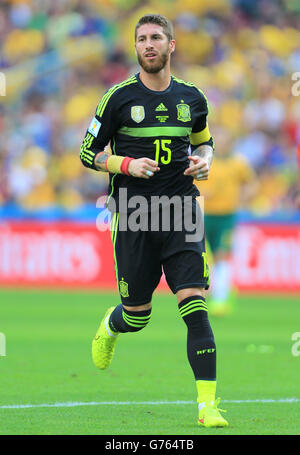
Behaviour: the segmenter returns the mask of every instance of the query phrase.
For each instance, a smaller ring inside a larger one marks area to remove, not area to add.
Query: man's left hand
[[[184,175],[186,175],[191,176],[197,180],[207,180],[209,175],[209,166],[206,160],[196,155],[192,155],[194,156],[187,156],[190,161],[190,166],[184,171]]]

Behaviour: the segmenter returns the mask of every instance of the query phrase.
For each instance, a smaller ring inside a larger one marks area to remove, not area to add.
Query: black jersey
[[[137,158],[147,157],[158,162],[160,170],[149,179],[138,178],[121,174],[110,174],[110,179],[108,195],[118,201],[119,189],[126,188],[128,197],[135,196],[143,196],[148,199],[152,196],[196,196],[200,194],[193,182],[193,177],[183,175],[184,171],[189,165],[188,157],[191,145],[212,144],[207,124],[208,104],[205,95],[194,84],[182,81],[172,75],[169,87],[164,91],[154,91],[149,89],[142,83],[138,73],[123,82],[114,86],[105,93],[97,108],[95,116],[88,129],[81,147],[81,160],[85,166],[95,169],[94,162],[95,155],[104,149],[110,141],[112,154]]]

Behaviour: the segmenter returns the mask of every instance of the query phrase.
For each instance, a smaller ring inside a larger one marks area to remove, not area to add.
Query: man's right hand
[[[128,169],[130,175],[134,177],[140,178],[149,179],[157,172],[160,170],[156,161],[144,157],[144,158],[135,159],[131,161],[130,161]]]

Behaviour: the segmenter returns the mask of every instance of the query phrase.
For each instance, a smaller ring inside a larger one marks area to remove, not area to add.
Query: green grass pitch
[[[0,356],[0,434],[5,435],[222,435],[300,435],[300,392],[299,388],[300,356],[292,355],[292,334],[300,331],[300,302],[297,296],[240,296],[234,314],[223,318],[210,318],[216,340],[218,356],[218,376],[217,395],[222,399],[220,407],[227,410],[225,416],[231,426],[223,429],[205,429],[197,426],[196,386],[186,356],[186,327],[179,315],[175,297],[170,294],[154,294],[151,322],[142,332],[120,335],[112,365],[105,371],[96,370],[91,359],[91,341],[107,306],[119,304],[118,294],[106,294],[97,292],[29,291],[0,290],[0,331],[6,337],[6,356]],[[36,405],[25,409],[19,405]],[[38,406],[43,404],[56,406]]]

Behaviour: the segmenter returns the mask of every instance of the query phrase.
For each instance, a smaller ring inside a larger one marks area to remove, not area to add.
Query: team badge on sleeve
[[[89,132],[95,137],[97,137],[98,134],[101,126],[101,123],[94,117],[88,129]]]

